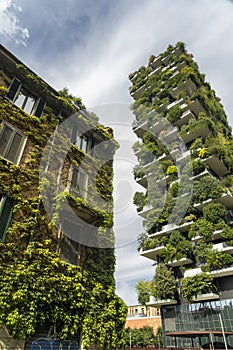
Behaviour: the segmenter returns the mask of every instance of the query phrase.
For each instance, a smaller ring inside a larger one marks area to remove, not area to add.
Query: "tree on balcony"
[[[137,296],[139,304],[144,305],[149,302],[150,297],[151,293],[151,287],[152,283],[153,282],[149,281],[140,280],[135,287],[137,294]]]
[[[195,246],[193,250],[196,260],[197,264],[200,265],[204,265],[206,264],[206,260],[207,256],[212,249],[213,245],[212,243],[206,243],[203,239],[199,239],[195,244]]]
[[[214,229],[214,227],[213,223],[208,221],[204,218],[203,217],[199,219],[192,224],[188,232],[188,235],[189,239],[194,238],[197,236],[199,236],[203,238],[205,240],[209,239],[212,237]]]
[[[182,114],[182,110],[180,106],[178,105],[176,105],[170,109],[167,115],[167,120],[168,118],[169,122],[174,123],[178,120],[179,120]]]
[[[227,267],[233,263],[233,258],[231,254],[225,253],[220,251],[216,249],[212,249],[208,254],[206,258],[207,265],[206,266],[206,270],[208,271],[212,271],[217,269],[221,269]]]
[[[162,249],[160,254],[162,258],[163,258],[165,263],[171,262],[175,260],[179,260],[183,258],[187,258],[190,257],[192,246],[190,242],[183,237],[181,233],[177,230],[176,230],[171,233],[171,234],[165,247]]]
[[[137,211],[139,212],[143,210],[143,208],[146,203],[146,195],[142,192],[136,192],[134,195],[133,202],[137,207]]]
[[[192,277],[187,277],[182,279],[182,287],[184,298],[190,303],[195,296],[196,298],[198,294],[203,294],[212,292],[216,290],[216,288],[213,282],[213,277],[210,275],[205,273],[201,273],[196,275]]]
[[[203,208],[203,215],[204,219],[214,224],[216,224],[220,221],[222,220],[225,221],[226,219],[227,210],[226,209],[224,205],[220,203],[210,203],[209,205]]]
[[[197,180],[195,180],[193,186],[193,195],[192,199],[194,203],[201,203],[206,200],[209,199],[219,199],[224,192],[224,188],[223,187],[218,180],[213,177],[207,176]]]
[[[163,263],[161,263],[157,266],[155,274],[152,281],[152,296],[153,296],[158,300],[174,299],[177,289],[176,285],[176,281],[173,273],[172,270],[168,269]]]
[[[143,166],[139,164],[137,164],[134,168],[133,170],[134,176],[135,181],[137,179],[143,178],[141,177],[145,176],[145,171]]]

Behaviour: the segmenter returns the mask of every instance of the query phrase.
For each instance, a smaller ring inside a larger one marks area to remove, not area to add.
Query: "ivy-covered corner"
[[[113,129],[99,125],[97,116],[88,112],[80,99],[70,94],[66,87],[58,93],[2,46],[0,46],[0,119],[1,124],[0,137],[0,246],[1,251],[0,296],[0,325],[7,327],[10,336],[16,339],[23,339],[30,343],[37,336],[38,330],[42,327],[47,335],[59,338],[61,342],[66,339],[81,341],[84,349],[93,344],[104,347],[120,347],[124,335],[124,325],[127,311],[125,303],[115,294],[114,270],[115,266],[113,219],[113,200],[112,196],[113,162],[109,159],[105,161],[106,154],[112,156],[118,146],[113,137]],[[83,233],[82,222],[94,227],[97,244],[88,246],[79,238]],[[58,135],[57,139],[51,137],[56,131],[60,123],[66,121],[72,115],[75,121],[66,134]],[[71,219],[68,212],[64,214],[64,203],[70,207],[78,218],[77,222]],[[45,168],[46,177],[42,178],[39,172],[42,156],[47,160]],[[64,141],[70,145],[65,155],[59,150]],[[51,144],[58,142],[56,149],[49,147],[47,153],[43,153],[49,139]],[[105,144],[105,149],[101,148],[101,143]],[[67,233],[67,226],[72,232]]]

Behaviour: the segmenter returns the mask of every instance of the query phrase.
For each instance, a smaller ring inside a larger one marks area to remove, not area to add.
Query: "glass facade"
[[[211,331],[218,331],[233,332],[233,299],[229,299],[225,300],[220,300],[200,302],[196,303],[179,305],[166,307],[162,307],[162,317],[163,335],[167,332],[180,332],[191,331],[195,333],[195,331],[210,331],[211,337],[213,343],[224,343],[223,337],[211,335]],[[178,347],[198,347],[209,343],[209,337],[195,337],[192,344],[191,338],[175,337],[165,336],[165,346],[175,346],[176,343]],[[233,336],[227,336],[227,342],[232,349],[233,347]],[[221,324],[221,319],[223,324],[223,330]]]

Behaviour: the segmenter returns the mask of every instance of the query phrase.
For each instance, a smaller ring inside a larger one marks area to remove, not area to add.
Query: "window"
[[[67,220],[64,220],[62,227],[63,235],[60,246],[60,258],[67,262],[74,265],[78,265],[79,261],[78,257],[79,245],[77,242],[79,239],[80,232],[81,226],[77,224]]]
[[[11,197],[7,196],[0,195],[0,241],[3,242],[4,242],[7,230],[9,226],[12,216],[13,211],[14,201]]]
[[[80,135],[80,134],[77,127],[75,125],[72,129],[71,140],[71,142],[77,146],[78,148],[86,153],[89,149],[88,150],[89,144],[88,137],[85,135]]]
[[[80,196],[80,195],[84,198],[86,198],[87,193],[88,177],[88,176],[85,170],[81,168],[79,168],[73,167],[72,170],[70,184],[70,188],[73,193],[74,191],[74,195]]]
[[[8,90],[6,97],[9,99],[16,105],[24,110],[29,114],[34,115],[38,117],[40,117],[43,112],[44,106],[45,106],[45,102],[42,98],[38,98],[35,96],[24,87],[23,87],[21,82],[18,78],[14,78]]]
[[[10,125],[3,122],[2,127],[0,133],[0,156],[16,164],[17,164],[22,153],[26,138],[25,137],[20,131],[14,128]]]

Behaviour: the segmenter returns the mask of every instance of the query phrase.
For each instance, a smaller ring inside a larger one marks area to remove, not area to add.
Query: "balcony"
[[[193,277],[197,275],[197,274],[201,274],[202,273],[202,269],[198,267],[198,268],[189,269],[184,272],[184,278],[189,277]]]
[[[148,77],[158,74],[159,70],[160,72],[161,66],[159,66],[153,70],[148,76]]]
[[[154,135],[159,136],[159,135],[162,131],[167,130],[165,129],[169,126],[167,124],[162,121],[158,121],[160,122],[155,122],[155,124],[151,126],[151,131]]]
[[[182,258],[178,260],[173,260],[172,262],[168,262],[168,265],[172,267],[176,267],[181,266],[188,265],[194,262],[190,259],[185,257],[183,258]]]
[[[186,222],[180,225],[172,224],[164,225],[161,231],[159,231],[150,235],[150,237],[155,237],[170,233],[174,230],[179,230],[181,233],[186,232],[188,231],[191,226],[193,222],[194,221],[188,221],[190,222]]]
[[[212,292],[209,293],[199,294],[195,297],[192,298],[192,301],[195,302],[207,301],[211,300],[215,300],[219,299],[219,295]]]
[[[233,266],[229,266],[231,267],[228,267],[211,271],[212,272],[207,272],[207,273],[212,275],[215,278],[228,276],[233,275]],[[186,270],[184,273],[184,278],[187,277],[193,277],[198,274],[201,274],[202,272],[201,268],[193,268],[195,269]]]
[[[232,209],[233,207],[233,198],[230,192],[226,193],[224,193],[219,200],[216,201],[219,202],[223,204],[227,209]]]
[[[203,162],[211,168],[219,177],[223,177],[224,175],[229,174],[229,171],[222,161],[216,156],[214,155],[211,156],[203,160]]]
[[[130,92],[131,96],[135,99],[133,100],[136,100],[142,97],[143,92],[144,92],[146,87],[144,83],[143,85],[139,87],[136,91],[132,92]]]
[[[145,132],[147,132],[149,130],[148,119],[147,117],[146,119],[136,122],[134,126],[133,124],[133,130],[136,135],[140,138],[142,139]]]
[[[182,125],[187,124],[190,119],[192,118],[196,118],[193,113],[189,110],[185,110],[187,111],[184,111],[180,119],[173,123],[176,126],[180,128]]]
[[[172,96],[175,97],[177,96],[177,94],[183,91],[187,91],[190,96],[197,90],[197,88],[193,81],[191,79],[187,79],[182,85],[175,88],[173,90],[171,93]]]
[[[143,165],[145,171],[149,173],[151,172],[151,168],[152,166],[155,162],[159,162],[163,160],[169,159],[169,155],[166,155],[166,153],[163,153],[161,156],[156,159],[154,159],[146,164]]]
[[[202,137],[204,140],[210,133],[211,135],[211,131],[207,125],[204,120],[200,120],[200,122],[196,122],[199,124],[195,124],[189,128],[191,130],[183,134],[181,131],[180,135],[182,138],[184,143],[188,143],[194,140],[199,137]]]
[[[220,242],[222,243],[214,244],[213,246],[213,250],[217,250],[224,253],[233,254],[233,246],[229,246],[224,242]]]
[[[182,152],[182,154],[175,160],[180,163],[185,163],[185,164],[189,162],[190,161],[191,161],[190,155],[191,156],[190,150],[186,150],[188,151]],[[187,159],[188,158],[190,159]]]
[[[167,110],[170,111],[168,110],[174,107],[174,106],[184,104],[185,103],[183,98],[180,99],[175,101],[171,103],[167,106]]]
[[[223,230],[217,230],[212,233],[212,237],[209,239],[206,240],[208,241],[213,241],[218,239],[221,238],[221,234]],[[198,235],[194,237],[190,240],[194,241],[197,241],[202,238],[200,235]]]
[[[161,132],[160,133],[159,139],[163,142],[164,140],[167,143],[169,143],[173,141],[179,140],[179,137],[178,130],[176,127],[171,129],[169,128],[168,130],[164,130]]]
[[[158,307],[169,305],[176,305],[177,303],[177,301],[172,299],[157,300],[153,297],[151,295],[150,300],[148,303],[146,303],[147,306],[159,308]]]
[[[142,218],[146,219],[147,215],[153,208],[151,205],[145,205],[145,206],[142,211],[138,212],[138,216],[139,214]]]
[[[210,272],[213,277],[215,278],[228,276],[233,275],[233,266],[229,266],[231,267],[228,267],[216,270]]]
[[[164,188],[166,187],[167,189],[166,185],[170,183],[170,181],[171,183],[173,179],[172,175],[168,175],[166,176],[165,176],[162,178],[156,180],[156,183],[159,187]]]
[[[225,193],[218,199],[214,199],[210,198],[206,200],[201,203],[198,203],[194,204],[194,207],[199,210],[202,210],[204,206],[205,206],[211,203],[212,202],[217,202],[222,204],[228,209],[232,209],[233,207],[233,198],[230,192],[226,193]]]
[[[198,114],[202,112],[206,113],[206,111],[198,99],[194,99],[196,100],[193,100],[189,106],[190,110],[197,116],[200,115]]]
[[[143,256],[151,260],[156,261],[157,261],[157,257],[160,253],[161,251],[164,247],[164,245],[163,245],[156,247],[152,249],[145,250],[141,249],[140,252],[140,256]]]
[[[174,49],[171,53],[176,56],[178,57],[179,56],[183,53],[183,51],[181,47],[178,47],[174,48]]]
[[[148,184],[147,179],[148,176],[145,175],[139,179],[136,180],[136,182],[140,185],[145,188],[147,188],[147,182]]]
[[[151,66],[155,69],[160,67],[161,65],[161,59],[162,61],[161,56],[157,56],[159,57],[155,57],[154,61],[151,63]]]
[[[199,179],[205,176],[212,176],[212,175],[206,168],[204,171],[196,175],[191,177],[190,180],[194,181],[195,180]]]

